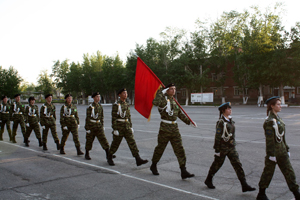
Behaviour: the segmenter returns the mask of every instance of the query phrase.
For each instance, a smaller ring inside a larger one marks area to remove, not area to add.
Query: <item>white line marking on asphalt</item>
[[[131,175],[121,173],[121,172],[104,167],[99,166],[97,165],[91,164],[84,162],[76,160],[66,157],[55,154],[48,153],[50,154],[46,154],[48,155],[57,157],[61,158],[78,163],[85,165],[94,167],[109,171],[120,175],[126,177],[137,180],[142,181],[148,183],[166,188],[177,191],[183,193],[189,194],[195,196],[202,197],[208,199],[214,200],[218,200],[218,199],[208,196],[197,193],[195,193],[188,191],[184,190],[174,187],[159,183],[136,177]],[[7,142],[0,141],[1,142],[8,144],[24,149],[39,153],[41,153],[41,151],[39,151],[32,149],[28,147],[24,147],[16,144],[14,144]]]

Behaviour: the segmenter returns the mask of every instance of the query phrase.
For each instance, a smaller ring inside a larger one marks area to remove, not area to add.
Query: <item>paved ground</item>
[[[195,174],[195,179],[181,180],[179,167],[175,156],[169,144],[158,166],[160,176],[153,176],[149,169],[150,162],[145,165],[137,167],[124,139],[116,155],[115,166],[109,166],[106,161],[104,152],[97,141],[94,141],[94,146],[91,153],[92,160],[88,161],[82,156],[77,156],[74,144],[70,135],[65,148],[66,155],[59,155],[50,133],[48,140],[48,151],[43,151],[32,132],[30,147],[24,147],[22,135],[19,127],[17,138],[17,144],[8,143],[8,133],[4,132],[4,141],[0,141],[0,199],[123,199],[211,199],[238,200],[255,199],[258,192],[242,193],[240,184],[228,159],[214,178],[215,190],[208,189],[203,183],[213,159],[214,152],[213,147],[215,128],[215,124],[218,118],[218,112],[216,107],[183,107],[200,128],[196,129],[179,122],[180,129],[187,156],[187,170]],[[237,149],[246,174],[248,183],[256,188],[264,166],[265,146],[262,124],[266,115],[266,109],[253,106],[234,106],[232,115],[236,123],[236,131]],[[135,137],[141,157],[150,161],[156,144],[160,118],[156,108],[153,109],[151,122],[147,122],[132,106],[132,118]],[[291,156],[291,162],[294,168],[299,184],[300,178],[300,143],[300,117],[299,108],[283,108],[280,114],[286,124],[287,130],[287,141],[290,146]],[[270,199],[289,200],[293,198],[293,194],[289,191],[283,176],[277,166],[272,182],[267,192]],[[110,143],[112,139],[111,130],[111,106],[104,106],[105,124],[105,133]],[[78,105],[80,116],[81,128],[79,129],[81,146],[84,151],[85,139],[84,123],[86,106]],[[58,118],[57,123],[59,137],[61,138],[61,132]],[[57,109],[62,105],[57,104]]]

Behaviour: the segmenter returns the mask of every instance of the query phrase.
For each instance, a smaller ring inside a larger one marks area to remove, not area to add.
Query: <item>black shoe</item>
[[[259,193],[256,198],[256,200],[269,200],[269,198],[265,195],[267,194],[261,194]]]
[[[25,138],[24,141],[26,147],[29,147],[28,138]]]
[[[17,143],[14,136],[13,138],[12,136],[11,142],[13,143]]]
[[[298,190],[297,190],[293,192],[294,196],[295,196],[295,200],[300,200],[300,194]]]
[[[214,187],[212,180],[213,178],[214,177],[210,174],[209,173],[204,183],[206,184],[208,188],[213,189],[215,189],[215,185]]]
[[[84,153],[80,150],[80,146],[78,146],[77,148],[76,146],[77,154],[78,155],[83,155]]]
[[[89,155],[89,150],[86,150],[85,157],[85,159],[90,160],[91,160],[91,157]]]
[[[255,188],[254,188],[247,184],[246,180],[242,180],[241,182],[242,188],[242,192],[253,191],[257,189]]]
[[[151,167],[150,165],[150,170],[152,171],[153,175],[159,175],[157,168],[157,163],[152,163]]]
[[[48,150],[46,143],[43,143],[43,150]]]
[[[41,138],[38,139],[39,145],[39,147],[43,146],[43,144],[41,140]]]
[[[148,161],[149,160],[145,160],[141,159],[139,155],[138,155],[136,156],[135,157],[136,161],[136,165],[139,166],[147,163]]]
[[[66,154],[64,150],[64,147],[62,145],[60,149],[60,154]]]
[[[186,169],[186,167],[180,167],[181,171],[181,175],[182,179],[190,178],[196,176],[194,174],[190,174]]]
[[[112,155],[109,154],[107,160],[107,161],[110,166],[114,166],[115,165],[113,160],[112,159]]]
[[[60,147],[59,141],[56,142],[57,150],[60,150],[61,146]]]

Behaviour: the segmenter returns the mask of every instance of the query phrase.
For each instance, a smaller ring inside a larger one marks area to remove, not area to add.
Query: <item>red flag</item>
[[[135,79],[135,109],[142,115],[149,120],[150,120],[151,111],[153,106],[152,102],[155,97],[157,91],[161,85],[160,81],[147,65],[138,57],[137,59],[137,63]]]

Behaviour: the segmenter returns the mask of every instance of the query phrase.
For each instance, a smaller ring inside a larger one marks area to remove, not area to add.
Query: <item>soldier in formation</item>
[[[10,107],[12,106],[7,103],[8,99],[7,96],[3,96],[2,99],[2,103],[0,105],[0,122],[1,126],[0,135],[0,140],[3,140],[3,136],[5,125],[8,132],[10,142],[11,140],[12,142],[12,137],[10,125],[10,118],[11,114],[10,113]]]
[[[25,143],[26,134],[26,130],[24,118],[25,107],[20,101],[20,94],[17,94],[13,97],[15,98],[15,102],[12,103],[11,108],[10,114],[11,114],[10,120],[13,121],[12,141],[14,143],[16,143],[16,139],[15,138],[17,134],[18,123],[19,125],[20,123],[22,134],[23,134],[24,142]]]

